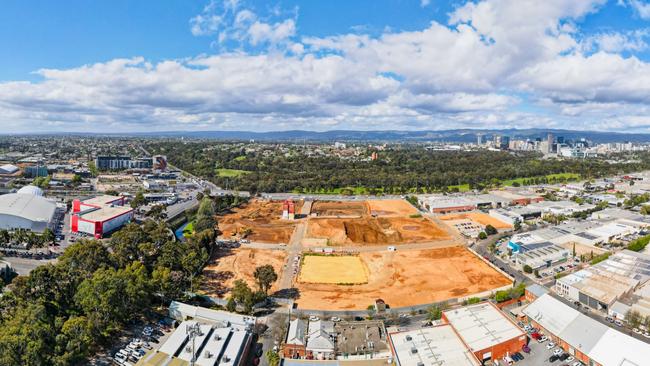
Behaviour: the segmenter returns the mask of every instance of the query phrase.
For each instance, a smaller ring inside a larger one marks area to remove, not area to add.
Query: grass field
[[[358,256],[323,256],[307,255],[304,258],[299,278],[299,282],[306,283],[335,284],[360,284],[367,283],[368,279],[367,269],[361,260]]]
[[[251,172],[242,170],[230,169],[221,168],[216,170],[219,177],[225,177],[229,178],[234,177],[238,177],[245,174],[249,174]]]

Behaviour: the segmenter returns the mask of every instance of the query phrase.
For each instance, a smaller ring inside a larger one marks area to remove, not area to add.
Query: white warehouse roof
[[[18,167],[14,166],[16,165],[9,164],[5,164],[1,166],[0,167],[0,174],[12,174],[18,171]]]
[[[549,294],[545,294],[526,307],[523,311],[527,316],[555,335],[599,364],[605,366],[629,366],[646,365],[650,357],[650,346],[646,343],[611,328],[577,311]]]
[[[40,188],[33,185],[28,185],[19,189],[16,193],[18,194],[22,194],[38,196],[43,196],[43,192]]]
[[[426,328],[403,332],[391,333],[390,337],[399,366],[425,365],[479,366],[479,363],[475,356],[468,349],[449,324],[441,326]]]
[[[495,307],[487,302],[465,307],[444,312],[445,317],[454,328],[469,347],[472,352],[482,350],[521,336],[525,336],[522,330],[520,329]]]
[[[17,194],[6,194],[0,196],[0,229],[14,229],[21,228],[41,232],[47,227],[52,220],[56,210],[56,203],[38,195],[24,194]]]

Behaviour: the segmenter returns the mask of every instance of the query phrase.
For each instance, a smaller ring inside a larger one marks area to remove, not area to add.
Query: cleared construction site
[[[218,218],[218,223],[222,238],[249,239],[254,248],[243,246],[220,251],[203,273],[205,279],[202,292],[212,296],[226,298],[235,279],[243,279],[254,286],[252,274],[257,266],[270,263],[285,281],[278,281],[272,290],[293,287],[297,289],[298,297],[296,301],[298,308],[316,310],[363,310],[377,299],[382,299],[392,307],[404,307],[483,294],[511,285],[511,280],[470,251],[466,249],[450,229],[440,221],[421,215],[417,209],[404,200],[296,201],[274,201],[257,199]],[[418,244],[418,247],[399,247],[400,244]],[[276,245],[266,247],[264,243]]]
[[[296,301],[298,308],[313,310],[363,310],[377,299],[382,299],[393,308],[397,308],[485,294],[512,284],[511,280],[500,273],[464,247],[457,246],[437,249],[364,252],[354,256],[346,257],[358,262],[353,269],[343,267],[335,270],[329,268],[318,276],[313,273],[319,271],[320,263],[309,261],[305,261],[295,286],[299,291],[299,297]],[[367,282],[354,284],[342,283],[352,278],[363,278],[367,276]],[[332,263],[341,261],[346,256],[330,256]],[[346,271],[345,279],[339,277],[338,271]],[[313,283],[318,278],[322,278],[320,283]],[[318,258],[328,258],[326,255]]]

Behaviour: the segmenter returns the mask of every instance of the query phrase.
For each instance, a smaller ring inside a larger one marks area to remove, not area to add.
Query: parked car
[[[563,349],[559,348],[556,348],[553,352],[553,354],[559,357],[564,353]]]
[[[555,355],[551,355],[553,356],[550,356],[549,361],[550,362],[552,363],[558,360],[559,358],[559,357]]]
[[[537,339],[538,343],[543,343],[547,341],[549,339],[545,336],[542,336]]]
[[[552,342],[549,342],[546,346],[547,349],[550,350],[554,348],[555,346],[556,345]]]
[[[624,324],[619,320],[617,318],[614,322],[615,325],[619,327],[620,327]]]

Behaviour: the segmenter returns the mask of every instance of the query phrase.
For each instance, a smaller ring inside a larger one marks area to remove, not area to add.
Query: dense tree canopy
[[[519,178],[530,178],[516,184],[534,184],[552,182],[563,179],[546,179],[547,175],[563,173],[575,173],[584,178],[589,178],[641,169],[648,165],[646,160],[614,164],[604,159],[542,159],[540,154],[534,152],[476,151],[438,151],[417,145],[396,145],[381,151],[378,159],[373,161],[364,157],[369,156],[372,150],[368,148],[357,157],[311,154],[313,149],[290,145],[256,144],[254,149],[237,144],[200,142],[154,142],[148,148],[152,151],[166,154],[173,164],[201,177],[211,180],[219,186],[255,192],[282,192],[293,191],[316,192],[349,187],[363,187],[369,191],[375,190],[386,193],[428,192],[447,190],[451,186],[467,184],[474,188],[492,184],[496,185],[505,180]],[[222,174],[224,168],[241,173],[235,174]]]
[[[107,245],[95,240],[81,240],[67,248],[56,264],[48,264],[35,269],[27,276],[18,276],[0,300],[0,365],[67,365],[84,364],[84,360],[101,346],[110,343],[113,336],[132,320],[142,317],[153,304],[168,304],[169,300],[181,298],[208,260],[214,244],[214,230],[208,230],[195,233],[182,242],[175,241],[173,234],[164,223],[148,221],[141,225],[130,224],[114,234]]]

